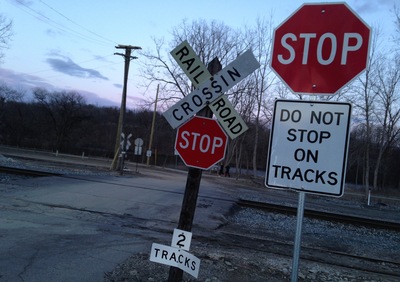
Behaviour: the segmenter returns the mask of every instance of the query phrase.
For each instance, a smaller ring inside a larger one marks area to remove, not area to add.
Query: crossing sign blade
[[[211,78],[211,75],[207,69],[207,68],[202,62],[193,49],[186,40],[179,45],[170,52],[170,53],[191,81],[196,88],[203,82]]]
[[[209,106],[212,111],[217,118],[220,124],[231,139],[234,139],[246,131],[248,127],[240,115],[235,109],[231,103],[228,99],[226,95],[222,95],[212,103]]]

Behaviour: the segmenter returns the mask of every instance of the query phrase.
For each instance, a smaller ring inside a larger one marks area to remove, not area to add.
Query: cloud
[[[63,57],[62,59],[58,58],[48,58],[46,61],[51,67],[54,70],[71,76],[83,78],[96,78],[105,80],[109,80],[108,78],[100,74],[97,70],[84,68],[80,66],[67,57]]]
[[[114,83],[116,84],[112,84],[117,88],[118,88],[122,89],[123,87],[123,85],[121,84]]]
[[[52,91],[66,90],[67,91],[75,91],[82,95],[86,99],[89,104],[93,104],[99,106],[117,106],[120,104],[106,98],[102,98],[97,94],[93,92],[72,88],[65,89],[61,89],[47,82],[42,78],[34,75],[16,72],[12,70],[8,69],[0,68],[0,85],[4,84],[16,90],[21,91],[25,94],[24,101],[31,101],[33,97],[32,93],[32,89],[37,88],[43,88]]]
[[[45,81],[43,78],[34,75],[22,73],[18,73],[14,71],[7,69],[0,68],[0,82],[5,83],[8,85],[13,86],[17,86],[24,89],[29,89],[37,87],[44,88],[52,88],[53,86]]]

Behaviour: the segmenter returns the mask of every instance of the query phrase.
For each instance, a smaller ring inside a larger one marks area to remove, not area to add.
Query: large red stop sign
[[[334,94],[347,84],[364,70],[367,65],[370,36],[370,29],[367,24],[352,11],[345,3],[331,4],[304,4],[280,25],[275,29],[272,54],[271,66],[274,71],[287,85],[293,92],[301,94]]]
[[[217,121],[212,119],[198,116],[197,115],[178,128],[175,144],[175,149],[181,157],[184,162],[187,166],[203,169],[208,169],[215,164],[224,159],[227,142],[227,136]]]

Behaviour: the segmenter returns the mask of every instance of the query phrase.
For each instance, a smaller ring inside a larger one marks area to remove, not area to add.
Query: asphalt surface
[[[0,254],[0,281],[102,281],[105,272],[110,271],[129,256],[136,253],[149,253],[153,242],[164,242],[172,239],[172,233],[178,222],[187,174],[185,173],[141,168],[139,174],[106,176],[43,177],[14,181],[10,183],[0,183]],[[212,230],[224,222],[223,214],[230,210],[234,196],[228,194],[204,177],[201,186],[201,191],[194,222],[196,226]],[[222,200],[210,198],[206,195],[211,195]]]
[[[116,269],[117,265],[136,254],[140,257],[149,255],[152,243],[168,244],[172,238],[173,229],[177,227],[187,176],[186,172],[141,166],[137,174],[135,164],[129,163],[131,171],[124,174],[98,175],[70,174],[60,176],[32,178],[0,183],[0,281],[103,281],[105,273]],[[205,237],[226,222],[225,216],[229,213],[238,197],[242,197],[269,202],[296,205],[297,201],[296,195],[271,189],[252,188],[251,184],[242,184],[233,178],[229,179],[217,177],[207,172],[203,172],[193,229],[194,241],[197,235]],[[0,147],[0,154],[68,164],[74,169],[74,164],[99,167],[103,171],[109,169],[110,161],[59,155],[5,148]],[[341,212],[355,214],[368,212],[369,216],[373,217],[398,220],[398,212],[390,213],[379,206],[366,209],[354,205],[354,202],[328,197],[316,198],[310,195],[306,204],[319,209],[331,208],[333,203]]]

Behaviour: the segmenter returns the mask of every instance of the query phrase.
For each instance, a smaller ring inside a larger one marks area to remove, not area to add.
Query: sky
[[[100,106],[119,106],[121,102],[124,66],[124,58],[113,53],[125,51],[114,48],[118,44],[138,46],[145,50],[154,49],[153,38],[164,38],[168,43],[171,39],[171,31],[186,19],[190,21],[202,19],[209,21],[217,20],[233,28],[254,25],[258,17],[272,18],[276,27],[304,3],[335,2],[339,1],[257,0],[227,0],[223,1],[207,0],[200,1],[164,0],[149,0],[145,1],[125,0],[0,0],[0,14],[13,21],[13,35],[9,50],[4,50],[5,56],[0,64],[0,83],[22,91],[40,87],[53,91],[76,91],[86,98],[87,102]],[[391,11],[398,0],[349,0],[345,2],[370,26],[380,26],[387,37],[394,32],[394,16]],[[141,100],[155,97],[155,91],[149,91],[141,87],[140,74],[135,59],[130,64],[128,87],[128,96],[127,107],[134,108]],[[132,55],[137,56],[140,61],[140,51],[134,51]]]

